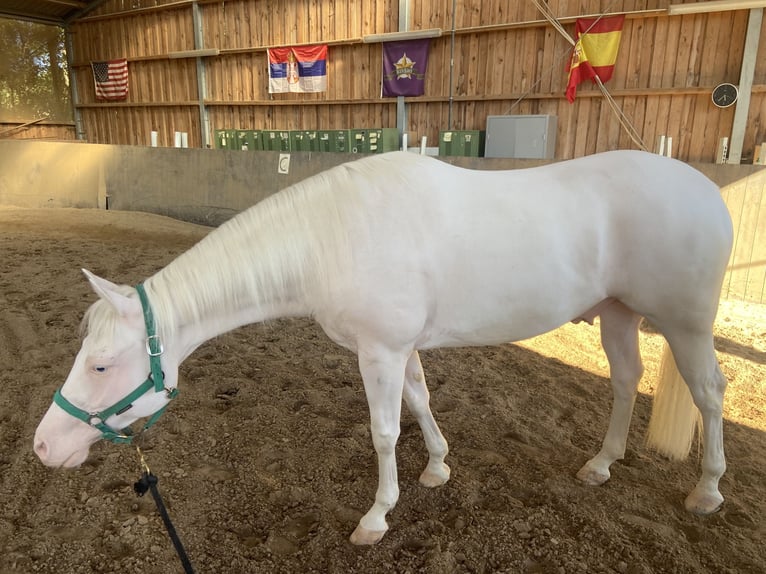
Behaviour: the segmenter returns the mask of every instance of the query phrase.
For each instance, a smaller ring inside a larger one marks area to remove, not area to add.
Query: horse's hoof
[[[374,531],[364,528],[360,525],[358,525],[350,537],[350,542],[355,545],[371,545],[375,544],[381,540],[385,534],[387,530],[378,531]]]
[[[686,510],[692,513],[700,515],[706,515],[711,514],[719,510],[724,500],[723,496],[717,491],[713,493],[705,492],[698,492],[696,488],[685,500],[685,506]]]
[[[600,486],[610,479],[610,474],[608,470],[605,472],[595,469],[586,463],[578,472],[576,476],[583,483],[590,486]]]
[[[433,471],[429,466],[424,470],[420,476],[419,481],[423,486],[431,488],[443,485],[450,479],[450,469],[448,465],[442,464],[440,469],[437,471]]]

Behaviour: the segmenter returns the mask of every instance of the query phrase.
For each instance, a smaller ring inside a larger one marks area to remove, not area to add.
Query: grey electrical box
[[[543,159],[553,159],[555,152],[557,125],[557,116],[551,115],[504,115],[504,116],[487,116],[485,152],[484,157],[493,158]]]

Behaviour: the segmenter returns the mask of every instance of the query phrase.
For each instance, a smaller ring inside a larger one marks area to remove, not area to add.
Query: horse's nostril
[[[48,446],[46,442],[41,440],[36,440],[34,444],[34,451],[40,459],[44,461],[46,459],[48,452]]]

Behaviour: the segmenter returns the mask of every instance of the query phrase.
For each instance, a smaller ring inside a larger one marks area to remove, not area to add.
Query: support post
[[[399,132],[400,144],[401,145],[402,139],[402,135],[406,133],[407,123],[407,113],[405,101],[403,96],[397,96],[396,107],[397,128]],[[399,0],[399,32],[409,31],[409,0]]]
[[[75,124],[75,135],[77,140],[85,140],[85,134],[82,119],[82,114],[78,106],[80,102],[79,93],[77,85],[76,71],[73,65],[73,49],[72,36],[68,23],[65,28],[66,59],[69,76],[70,93],[71,103]]]
[[[211,142],[209,116],[204,102],[207,94],[206,69],[204,58],[197,56],[196,61],[197,83],[197,89],[199,104],[200,134],[201,147],[204,149],[212,147]],[[204,25],[202,15],[197,1],[192,3],[192,9],[194,33],[194,46],[195,50],[200,50],[204,49],[204,34],[203,36]]]
[[[763,8],[750,9],[738,89],[739,93],[736,106],[732,129],[732,135],[730,141],[728,163],[737,164],[741,162],[742,152],[749,111],[756,59],[758,49],[761,25],[763,17]]]

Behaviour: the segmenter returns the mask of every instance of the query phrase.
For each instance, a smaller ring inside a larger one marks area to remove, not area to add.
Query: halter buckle
[[[146,340],[146,351],[150,357],[156,357],[162,355],[164,351],[164,347],[160,339],[159,335],[149,335]],[[159,349],[155,352],[153,349],[155,348]]]

